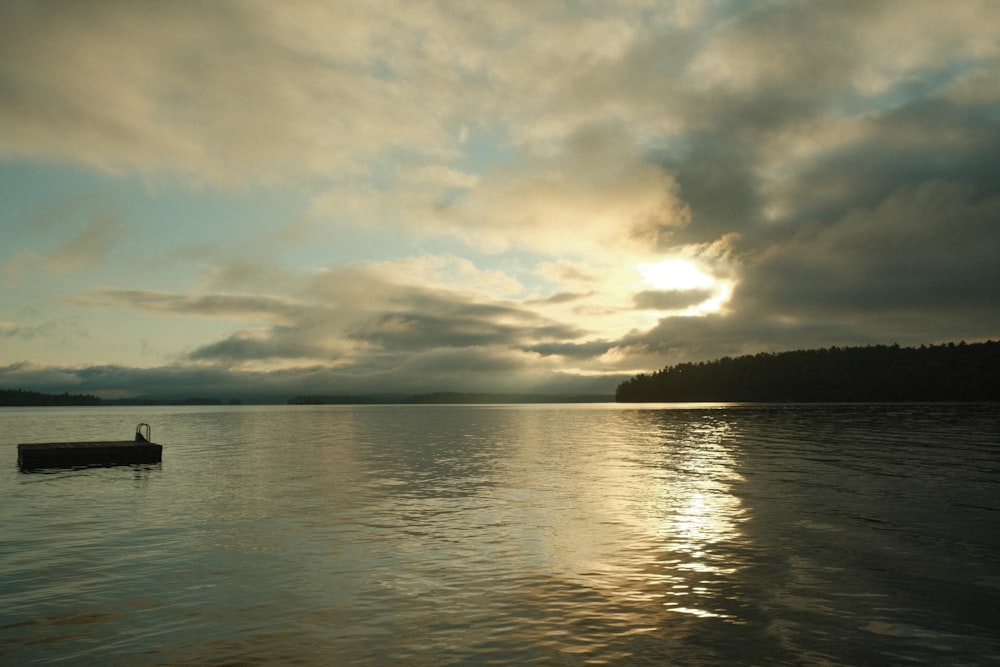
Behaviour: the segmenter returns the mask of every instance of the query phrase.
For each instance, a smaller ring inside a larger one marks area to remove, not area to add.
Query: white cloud
[[[500,299],[518,297],[525,288],[516,278],[501,270],[480,270],[471,260],[453,256],[423,256],[369,263],[365,269],[387,282],[397,282],[412,287],[421,287],[435,289],[450,289],[472,295],[480,295],[484,299]]]

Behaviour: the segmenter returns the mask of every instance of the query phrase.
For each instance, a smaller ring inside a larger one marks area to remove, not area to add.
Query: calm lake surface
[[[999,664],[1000,656],[1000,406],[996,405],[577,405],[471,406],[281,406],[0,409],[0,664],[335,664],[374,665],[579,664],[772,665]],[[130,439],[138,422],[151,423],[153,440],[165,446],[162,464],[26,473],[16,467],[17,442]]]

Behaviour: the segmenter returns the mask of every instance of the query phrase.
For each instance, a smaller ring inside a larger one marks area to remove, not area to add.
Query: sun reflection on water
[[[142,655],[163,663],[384,664],[876,664],[904,661],[977,664],[996,651],[995,631],[978,611],[996,597],[989,539],[975,540],[997,481],[987,466],[995,459],[996,408],[959,408],[646,406],[580,404],[576,406],[144,406],[168,436],[170,460],[147,476],[112,468],[7,474],[6,549],[0,584],[8,592],[0,626],[0,664],[37,664],[53,661],[120,664]],[[16,443],[53,433],[105,433],[140,408],[36,411],[25,407],[0,415],[0,430]],[[969,503],[942,507],[941,496]]]
[[[738,601],[732,599],[738,589],[736,577],[741,565],[732,556],[733,546],[746,542],[739,529],[745,512],[740,500],[731,490],[731,485],[743,479],[737,472],[732,450],[734,442],[727,423],[716,419],[708,412],[699,420],[672,418],[671,412],[646,412],[635,414],[640,423],[632,430],[632,438],[639,441],[633,452],[634,481],[643,484],[636,490],[646,506],[640,516],[645,518],[643,549],[630,576],[633,586],[644,591],[659,591],[659,603],[665,611],[694,618],[715,618],[733,621],[734,617],[729,611]]]
[[[745,624],[746,597],[739,551],[748,541],[741,531],[745,510],[732,487],[741,480],[734,457],[738,440],[719,411],[623,410],[610,420],[606,413],[538,408],[520,411],[517,420],[504,420],[504,407],[478,414],[478,419],[491,422],[489,447],[482,443],[455,458],[451,447],[428,446],[419,453],[412,445],[378,458],[380,474],[403,478],[418,474],[426,482],[393,492],[379,503],[385,514],[404,514],[407,537],[386,560],[390,565],[415,559],[421,567],[382,567],[386,592],[409,597],[419,583],[416,599],[429,594],[449,597],[448,626],[472,615],[493,637],[505,627],[519,627],[519,641],[573,655],[631,655],[638,641],[671,642],[703,632],[705,623]],[[490,595],[466,596],[464,582],[472,571],[480,572],[477,580],[489,584]],[[476,470],[477,485],[466,485],[466,474],[448,474],[454,466]],[[492,451],[480,466],[467,456]],[[459,562],[455,583],[448,578]]]

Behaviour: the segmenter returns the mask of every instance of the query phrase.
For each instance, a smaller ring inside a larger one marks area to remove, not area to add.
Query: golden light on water
[[[741,564],[731,558],[732,546],[746,542],[741,526],[746,511],[731,485],[741,479],[733,455],[728,423],[708,417],[693,423],[675,420],[670,413],[638,411],[619,424],[622,432],[592,434],[601,446],[577,451],[570,464],[560,446],[549,444],[544,449],[521,452],[525,456],[546,458],[552,475],[524,482],[537,490],[518,499],[531,507],[536,525],[545,527],[519,537],[536,550],[537,558],[566,581],[596,592],[621,606],[653,612],[660,619],[654,628],[645,614],[636,614],[636,627],[683,637],[699,620],[713,618],[735,623],[731,610],[740,603],[735,597]],[[553,507],[574,507],[569,517],[559,518]],[[533,469],[526,464],[514,466],[518,470]],[[549,499],[541,503],[538,494],[544,493]]]

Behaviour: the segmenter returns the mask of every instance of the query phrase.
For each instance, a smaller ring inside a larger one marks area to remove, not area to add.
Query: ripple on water
[[[0,413],[0,433],[16,444],[76,430],[97,440],[146,420],[166,447],[161,466],[5,474],[0,545],[0,661],[21,664],[48,662],[454,664],[878,664],[899,662],[982,663],[1000,655],[994,636],[1000,526],[996,505],[999,417],[997,407],[813,406],[698,406],[685,409],[613,406],[298,406],[15,411]]]

